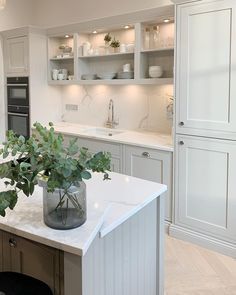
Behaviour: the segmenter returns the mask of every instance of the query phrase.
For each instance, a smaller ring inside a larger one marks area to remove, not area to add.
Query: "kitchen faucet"
[[[119,124],[116,120],[115,122],[114,113],[114,101],[111,99],[110,98],[109,105],[108,119],[105,125],[107,126],[105,127],[111,128],[115,128],[115,126],[117,126]]]

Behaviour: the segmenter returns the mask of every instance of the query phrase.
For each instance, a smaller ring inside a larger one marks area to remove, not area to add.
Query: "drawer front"
[[[121,145],[117,144],[114,144],[106,142],[107,141],[94,140],[82,138],[78,138],[78,144],[80,148],[84,147],[88,149],[91,153],[95,153],[101,151],[103,151],[111,153],[112,156],[117,156],[118,158],[121,154]],[[70,136],[65,136],[65,145],[68,145],[70,140],[74,137]]]

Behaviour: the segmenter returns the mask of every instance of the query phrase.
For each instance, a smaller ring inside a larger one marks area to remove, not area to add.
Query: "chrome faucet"
[[[108,120],[107,120],[105,125],[107,126],[105,127],[111,128],[115,128],[115,126],[117,126],[119,124],[118,121],[115,121],[114,114],[114,101],[111,99],[110,98],[109,105]]]

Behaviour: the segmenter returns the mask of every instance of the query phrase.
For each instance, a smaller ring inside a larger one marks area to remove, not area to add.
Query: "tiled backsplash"
[[[155,86],[139,86],[135,85],[121,86],[107,86],[103,85],[89,86],[82,86],[72,85],[63,88],[62,92],[63,112],[63,120],[76,123],[99,126],[104,126],[108,116],[108,110],[109,100],[113,99],[114,102],[115,118],[119,120],[119,126],[116,128],[127,129],[136,129],[140,128],[165,133],[171,133],[172,120],[168,119],[167,112],[167,107],[170,102],[170,98],[173,94],[173,88],[171,85]],[[71,111],[66,110],[66,104],[71,104],[78,105],[78,111],[69,110]]]

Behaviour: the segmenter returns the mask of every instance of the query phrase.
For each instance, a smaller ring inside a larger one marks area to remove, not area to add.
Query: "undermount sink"
[[[117,135],[122,133],[125,132],[121,130],[117,130],[106,128],[90,128],[92,129],[88,129],[84,131],[85,134],[99,136],[107,136],[109,137]]]

